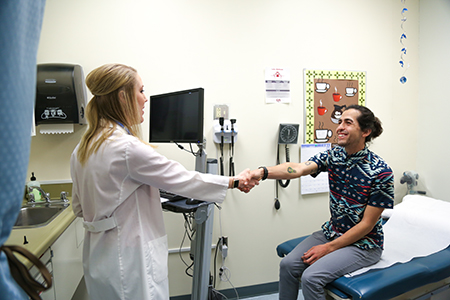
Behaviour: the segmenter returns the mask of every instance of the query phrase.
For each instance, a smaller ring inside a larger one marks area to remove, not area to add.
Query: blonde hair
[[[129,130],[130,134],[140,139],[140,131],[141,115],[139,111],[135,91],[135,87],[138,83],[137,78],[137,71],[132,67],[120,64],[106,64],[95,69],[86,76],[86,84],[93,96],[86,108],[86,115],[89,126],[82,138],[80,144],[78,151],[78,159],[82,165],[87,161],[90,155],[97,152],[100,147],[112,134],[119,123]]]

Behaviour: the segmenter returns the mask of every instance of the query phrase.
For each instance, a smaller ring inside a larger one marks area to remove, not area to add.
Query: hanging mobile
[[[279,128],[279,132],[277,152],[277,165],[280,164],[279,153],[279,144],[285,144],[285,150],[286,162],[290,161],[289,151],[288,144],[297,144],[298,136],[299,124],[280,124]],[[275,202],[274,206],[277,211],[281,206],[278,198],[278,184],[285,189],[289,184],[291,180],[286,180],[286,183],[281,180],[276,180],[276,193]]]
[[[410,65],[409,63],[405,61],[405,57],[407,53],[407,48],[404,44],[404,42],[407,38],[406,32],[404,28],[404,24],[407,20],[407,18],[405,14],[409,11],[408,10],[405,6],[401,11],[402,16],[401,23],[401,28],[403,31],[400,37],[400,42],[402,46],[400,57],[400,62],[399,60],[400,65],[404,70],[403,74],[400,79],[401,84],[405,84],[407,81],[405,74]],[[406,0],[401,0],[402,3],[405,3]]]

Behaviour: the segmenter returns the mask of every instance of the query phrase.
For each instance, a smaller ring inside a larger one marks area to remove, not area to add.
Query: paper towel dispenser
[[[76,64],[46,63],[48,64],[38,64],[37,69],[37,81],[35,111],[35,121],[36,125],[45,124],[65,124],[70,123],[86,124],[85,110],[87,99],[83,70],[81,66]]]

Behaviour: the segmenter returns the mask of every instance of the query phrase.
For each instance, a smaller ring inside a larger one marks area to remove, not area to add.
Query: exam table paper
[[[392,215],[383,227],[384,233],[384,250],[379,262],[371,266],[358,270],[347,275],[349,277],[361,274],[373,269],[385,268],[397,263],[404,263],[409,261],[415,257],[424,257],[442,250],[446,248],[450,245],[450,202],[435,199],[424,196],[412,195],[408,195],[403,198],[403,202],[395,206],[392,212]]]

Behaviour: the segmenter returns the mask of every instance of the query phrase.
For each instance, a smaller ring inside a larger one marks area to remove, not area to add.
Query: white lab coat
[[[159,154],[150,146],[127,134],[123,129],[118,127],[113,134],[96,154],[91,155],[84,167],[79,164],[77,157],[78,145],[71,156],[71,174],[73,182],[73,210],[76,215],[83,218],[86,230],[83,253],[84,276],[90,299],[126,300],[169,299],[168,276],[168,248],[159,193],[160,188],[185,196],[215,202],[222,202],[225,198],[228,186],[228,178],[215,175],[187,171],[182,165]]]

